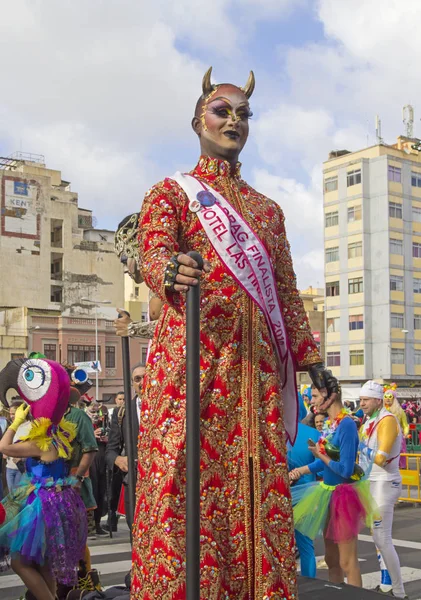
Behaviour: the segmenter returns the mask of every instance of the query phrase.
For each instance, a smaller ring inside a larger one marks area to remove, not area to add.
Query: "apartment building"
[[[103,370],[99,375],[99,399],[110,398],[123,388],[121,350],[121,339],[115,334],[112,322],[117,315],[115,308],[125,307],[125,277],[123,268],[114,252],[114,231],[96,229],[92,211],[79,206],[78,194],[72,191],[70,182],[63,180],[61,172],[46,167],[44,156],[18,153],[12,157],[0,158],[0,191],[1,213],[0,248],[0,368],[12,358],[26,355],[33,350],[41,352],[53,360],[73,362],[94,361],[98,355]],[[148,340],[134,338],[131,342],[131,363],[145,362]],[[132,312],[144,312],[141,303],[130,305]]]
[[[356,152],[342,151],[332,152],[323,167],[324,193],[325,302],[326,328],[326,364],[342,382],[359,383],[371,378],[396,381],[402,385],[415,385],[421,376],[421,155],[411,147],[416,140],[400,136],[395,145],[379,144]]]

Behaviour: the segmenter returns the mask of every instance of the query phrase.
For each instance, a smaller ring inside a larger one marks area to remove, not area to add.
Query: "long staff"
[[[186,476],[187,480],[186,489],[186,600],[200,600],[200,595],[200,283],[188,290],[186,304]],[[203,258],[196,252],[189,252],[188,255],[196,261],[199,269],[203,269]]]
[[[127,515],[130,523],[134,522],[136,480],[136,452],[137,448],[136,417],[136,406],[131,397],[132,392],[131,387],[130,353],[128,337],[122,337],[122,355],[123,371],[124,393],[126,401],[125,404],[125,438],[126,454],[128,458],[128,506],[126,506]]]

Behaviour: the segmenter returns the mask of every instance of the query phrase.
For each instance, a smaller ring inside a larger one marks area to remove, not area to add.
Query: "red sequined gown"
[[[185,600],[185,310],[184,298],[179,294],[164,294],[164,272],[168,259],[178,253],[196,249],[212,266],[211,272],[203,278],[201,302],[201,600],[260,600],[272,598],[293,600],[297,598],[292,512],[287,471],[281,388],[274,351],[265,318],[253,302],[232,278],[214,251],[195,213],[189,210],[187,196],[174,181],[167,179],[152,188],[146,195],[140,218],[140,250],[143,273],[147,285],[167,303],[158,322],[149,357],[143,391],[139,441],[139,465],[133,545],[132,600]],[[281,207],[254,190],[240,178],[239,166],[232,173],[228,162],[202,156],[193,173],[223,194],[250,225],[265,245],[273,262],[280,302],[298,369],[321,361],[298,293]]]

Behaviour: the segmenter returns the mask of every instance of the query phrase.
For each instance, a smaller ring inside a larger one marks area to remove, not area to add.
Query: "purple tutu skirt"
[[[72,486],[73,481],[69,479],[54,480],[50,479],[35,483],[28,476],[22,480],[21,485],[2,501],[6,511],[6,521],[0,528],[0,545],[7,548],[12,557],[16,554],[25,561],[48,565],[53,575],[59,583],[70,586],[77,583],[77,568],[79,560],[84,556],[87,537],[87,514],[82,499]]]

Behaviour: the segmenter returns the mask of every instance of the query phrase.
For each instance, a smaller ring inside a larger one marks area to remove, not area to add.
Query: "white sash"
[[[284,419],[285,428],[289,439],[293,445],[296,436],[298,417],[298,399],[293,355],[289,347],[288,338],[277,293],[276,282],[270,258],[264,245],[250,227],[221,194],[203,182],[190,175],[178,172],[172,177],[186,193],[214,249],[228,270],[237,282],[259,307],[266,319],[278,357],[283,391]],[[197,199],[197,194],[204,191],[209,191],[217,201],[211,206],[201,206]]]

